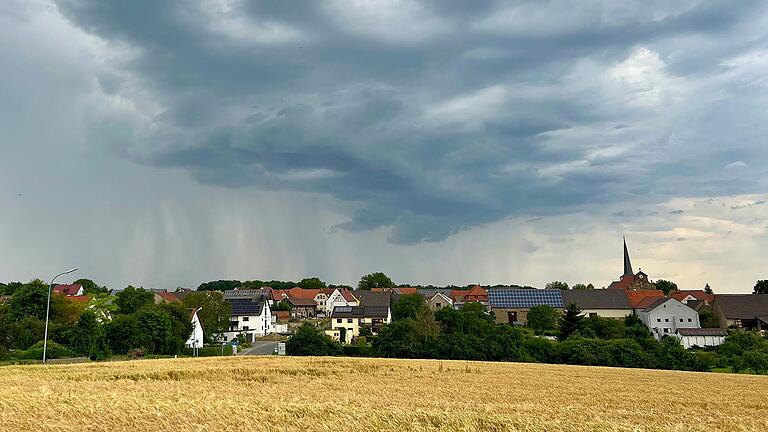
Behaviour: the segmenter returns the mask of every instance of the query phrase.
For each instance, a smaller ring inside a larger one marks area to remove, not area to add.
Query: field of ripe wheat
[[[438,361],[331,358],[235,357],[227,358],[148,360],[91,364],[0,367],[0,431],[284,431],[417,431],[442,430],[535,431],[768,431],[768,377],[552,365]]]

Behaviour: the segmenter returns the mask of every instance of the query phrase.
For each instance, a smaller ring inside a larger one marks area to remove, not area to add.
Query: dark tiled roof
[[[488,293],[489,304],[491,308],[529,308],[540,305],[546,305],[557,308],[564,308],[562,290],[542,289],[490,289]]]
[[[388,292],[376,292],[365,290],[358,290],[353,293],[360,300],[360,306],[375,307],[388,307],[391,303],[392,293]]]
[[[258,289],[236,289],[232,290],[227,290],[223,292],[224,298],[228,299],[249,298],[247,299],[259,298],[260,296],[265,294],[265,291]]]
[[[259,315],[261,312],[264,304],[260,301],[256,301],[251,299],[227,299],[231,306],[231,315],[235,316],[250,315]]]
[[[563,303],[566,305],[574,303],[581,309],[631,309],[628,299],[624,291],[618,290],[568,290],[562,292]]]
[[[379,318],[384,319],[388,317],[389,307],[373,306],[336,306],[331,314],[331,318]]]
[[[440,293],[449,298],[450,300],[451,296],[451,289],[421,289],[420,288],[419,293],[427,299],[431,299],[435,294]]]
[[[726,329],[714,328],[678,328],[676,332],[682,336],[727,336],[728,333]]]
[[[668,301],[673,299],[665,297],[656,298],[652,297],[647,297],[636,306],[636,308],[641,309],[647,312],[652,310],[664,303]]]
[[[768,294],[715,294],[715,304],[720,309],[727,319],[754,319],[758,316],[764,316],[768,315]]]
[[[287,300],[289,303],[296,307],[317,307],[317,304],[314,299],[289,297]]]

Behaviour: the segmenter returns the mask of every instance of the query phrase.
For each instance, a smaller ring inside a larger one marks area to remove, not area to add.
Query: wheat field
[[[7,431],[427,431],[435,430],[536,431],[768,431],[768,377],[740,375],[529,364],[444,361],[335,358],[231,357],[223,358],[150,360],[64,365],[0,367],[0,430]]]

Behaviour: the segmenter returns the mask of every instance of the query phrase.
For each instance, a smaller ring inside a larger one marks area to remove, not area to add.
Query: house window
[[[693,321],[692,320],[691,318],[688,318],[688,321],[689,323]]]
[[[342,319],[337,319],[337,321],[336,319],[337,323],[342,323]]]
[[[685,319],[681,318],[680,317],[679,322],[683,323],[681,322],[684,322],[684,320]]]
[[[249,326],[243,326],[243,330],[249,330]]]
[[[665,322],[669,322],[669,318],[665,318]]]
[[[590,318],[591,317],[596,317],[598,316],[597,313],[592,312],[588,314]]]
[[[665,333],[669,333],[669,329],[668,328],[664,328],[663,331]]]
[[[439,302],[436,302],[436,308],[441,308],[442,306],[443,305]]]
[[[509,312],[508,313],[508,322],[511,323],[517,322],[517,312],[515,311],[511,311]]]
[[[349,318],[347,319],[347,323],[352,323],[353,321],[353,319]]]
[[[249,321],[249,317],[247,316],[243,317],[242,316],[242,321],[245,322]]]
[[[661,319],[659,318],[657,318],[657,322],[661,322]]]

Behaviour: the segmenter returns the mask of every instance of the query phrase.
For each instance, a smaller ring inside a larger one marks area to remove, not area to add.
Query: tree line
[[[151,355],[176,355],[184,353],[184,346],[192,331],[191,310],[203,307],[198,315],[204,327],[206,340],[211,341],[213,335],[226,329],[229,325],[230,307],[220,292],[193,292],[188,294],[179,302],[155,302],[155,293],[131,286],[110,295],[106,288],[94,284],[89,291],[91,301],[76,301],[59,294],[51,294],[51,302],[49,330],[49,358],[79,356],[101,359],[135,350]],[[0,359],[12,358],[21,359],[40,359],[42,355],[46,307],[49,286],[39,279],[26,283],[4,284],[4,291],[11,298],[0,306]]]
[[[576,305],[569,305],[563,313],[554,312],[555,326],[551,326],[552,314],[545,307],[533,312],[534,319],[543,318],[540,322],[523,327],[495,323],[494,316],[480,303],[465,303],[461,309],[444,308],[432,313],[420,295],[407,295],[392,306],[393,322],[383,327],[377,336],[360,336],[352,345],[341,345],[310,324],[304,324],[286,344],[288,355],[335,355],[492,361],[509,361],[684,370],[693,371],[709,371],[715,368],[762,373],[768,372],[768,339],[750,332],[735,332],[717,349],[685,350],[676,338],[668,336],[657,341],[637,316],[629,316],[622,320],[583,316]],[[548,332],[552,337],[545,337]]]

